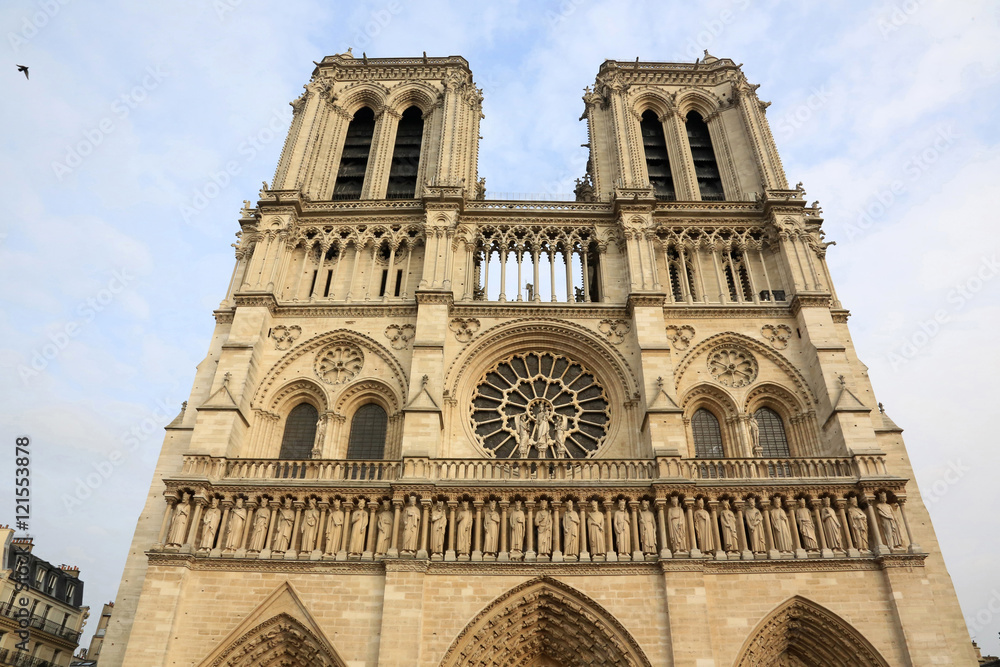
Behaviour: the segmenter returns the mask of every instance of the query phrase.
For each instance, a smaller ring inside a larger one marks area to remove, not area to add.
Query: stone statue
[[[835,510],[831,506],[829,497],[822,498],[822,506],[820,510],[820,516],[824,533],[828,547],[831,549],[842,549],[841,530],[842,527]]]
[[[430,545],[431,555],[444,554],[444,543],[447,524],[447,515],[444,501],[438,500],[432,509],[430,517],[430,530],[431,534]]]
[[[684,511],[679,504],[679,498],[676,496],[671,496],[670,503],[667,514],[667,522],[669,529],[669,534],[671,545],[675,551],[688,551],[686,535]]]
[[[343,541],[344,517],[340,499],[334,499],[333,504],[330,510],[326,530],[326,542],[325,555],[333,555],[338,552]]]
[[[273,551],[278,552],[282,552],[287,551],[290,545],[295,516],[295,512],[292,506],[292,499],[287,497],[282,508],[278,512],[276,519],[276,528],[273,543]]]
[[[543,403],[537,412],[533,445],[537,448],[539,458],[547,458],[547,454],[551,439],[550,432],[551,428],[550,413],[549,406]]]
[[[497,508],[497,501],[491,500],[488,508],[485,512],[483,517],[484,527],[484,554],[496,555],[498,550],[498,537],[500,521],[500,514]]]
[[[747,507],[744,513],[749,533],[749,547],[752,552],[757,553],[762,553],[766,552],[766,537],[764,532],[763,515],[756,505],[756,499],[752,497],[747,500]]]
[[[225,550],[234,550],[242,547],[243,531],[247,517],[247,510],[244,506],[244,499],[241,497],[237,497],[234,506],[229,515],[229,522],[226,537]]]
[[[516,456],[522,458],[527,458],[529,453],[531,443],[530,440],[530,427],[526,413],[520,413],[514,417],[516,448]]]
[[[568,419],[566,415],[556,413],[554,417],[553,436],[553,453],[556,458],[569,458],[569,453],[565,443],[568,429]]]
[[[365,550],[365,540],[369,521],[368,514],[364,506],[365,502],[363,499],[358,501],[357,506],[352,513],[351,518],[351,528],[349,546],[348,550],[350,555],[361,555]]]
[[[868,521],[864,511],[857,504],[857,497],[851,496],[848,501],[847,515],[856,545],[859,550],[870,550],[870,545],[868,530]]]
[[[760,428],[755,416],[751,415],[748,420],[748,425],[751,444],[752,448],[753,456],[758,457],[763,457],[763,449],[760,444]]]
[[[578,556],[580,548],[579,536],[580,526],[580,516],[574,508],[572,500],[567,500],[565,504],[565,509],[563,515],[563,551],[565,556]]]
[[[305,552],[312,552],[316,547],[316,539],[319,528],[320,513],[317,507],[316,499],[311,497],[308,502],[308,507],[305,511],[302,518],[300,551]]]
[[[313,448],[311,454],[312,458],[322,458],[323,445],[325,440],[326,428],[328,420],[326,418],[321,416],[317,423],[316,434]]]
[[[793,545],[788,518],[786,513],[783,507],[781,498],[775,498],[770,512],[774,544],[776,550],[783,552],[791,552],[793,549]]]
[[[515,500],[510,514],[508,518],[511,531],[511,538],[510,553],[512,557],[518,557],[522,554],[523,550],[525,534],[525,526],[526,522],[525,515],[522,509],[520,500]]]
[[[389,549],[393,524],[394,514],[390,500],[383,500],[381,510],[377,515],[377,527],[376,546],[375,553],[381,555],[385,555]]]
[[[656,554],[656,537],[655,516],[651,509],[648,500],[642,500],[640,507],[639,517],[640,539],[643,554]]]
[[[552,513],[548,508],[548,500],[542,499],[539,504],[539,508],[536,513],[534,519],[534,524],[537,529],[537,551],[538,555],[551,555],[552,549],[552,532],[553,522]]]
[[[624,555],[630,554],[631,550],[630,537],[631,539],[631,523],[625,499],[619,499],[616,510],[613,516],[613,525],[616,539],[617,553]]]
[[[218,507],[219,503],[219,497],[213,497],[210,506],[204,513],[201,520],[202,526],[202,531],[199,550],[204,551],[211,550],[214,546],[216,534],[218,529],[221,517],[221,511]]]
[[[486,179],[487,178],[483,177],[478,180],[476,184],[475,195],[475,200],[484,200],[486,192]]]
[[[887,546],[894,548],[898,548],[902,547],[902,539],[897,520],[892,507],[887,500],[887,494],[884,492],[880,492],[877,497],[878,501],[875,505],[875,509],[884,540]]]
[[[457,548],[459,555],[465,556],[469,556],[471,551],[471,547],[473,524],[473,513],[469,507],[469,501],[463,500],[458,514],[457,523]]]
[[[408,503],[403,512],[403,536],[401,553],[414,555],[418,548],[420,516],[420,510],[417,506],[417,500],[415,496],[411,495],[408,500]]]
[[[186,537],[189,520],[190,507],[189,502],[191,497],[190,493],[184,492],[180,501],[176,504],[172,521],[167,541],[167,544],[173,546],[180,546],[184,544]]]
[[[806,500],[803,498],[798,499],[798,506],[795,511],[795,519],[800,533],[802,546],[805,550],[814,550],[818,549],[815,528],[811,510],[807,506]]]
[[[737,530],[737,521],[735,513],[730,508],[730,504],[728,500],[723,500],[721,504],[722,508],[719,514],[721,527],[721,540],[725,551],[730,553],[739,551],[739,544]]]
[[[712,519],[710,514],[704,507],[704,500],[699,497],[696,501],[696,508],[694,514],[694,523],[696,536],[701,552],[708,553],[715,551],[714,535],[712,529]]]
[[[587,514],[588,542],[590,549],[590,553],[595,556],[606,554],[606,548],[604,524],[604,513],[599,509],[598,500],[591,500],[591,510]]]
[[[263,498],[254,516],[254,521],[248,547],[248,551],[257,552],[261,551],[265,546],[268,528],[270,522],[271,514],[267,499]]]

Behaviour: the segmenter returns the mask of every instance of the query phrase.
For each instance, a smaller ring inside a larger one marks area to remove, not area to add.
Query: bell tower
[[[787,183],[760,101],[737,63],[707,55],[695,63],[605,61],[583,99],[592,153],[573,202],[491,199],[476,169],[482,96],[463,57],[356,58],[350,52],[322,59],[299,99],[275,176],[240,212],[234,271],[185,409],[170,424],[129,556],[102,656],[102,665],[276,667],[282,664],[407,666],[530,664],[702,665],[799,664],[972,664],[971,644],[897,425],[883,412],[856,352],[828,270],[821,208]]]

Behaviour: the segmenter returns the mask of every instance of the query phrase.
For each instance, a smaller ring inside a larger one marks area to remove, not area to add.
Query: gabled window
[[[373,403],[369,403],[360,407],[355,413],[352,419],[347,455],[347,459],[382,459],[384,455],[387,426],[387,414],[381,406]]]
[[[374,113],[369,107],[364,107],[356,112],[347,130],[334,190],[333,200],[351,200],[360,198],[368,163],[375,123]]]
[[[406,199],[415,197],[420,157],[423,128],[422,112],[416,107],[410,107],[404,111],[398,124],[393,155],[390,168],[386,199]]]
[[[765,458],[785,458],[790,456],[789,448],[782,419],[775,411],[763,406],[754,413],[759,429],[759,442],[763,451],[761,455]]]
[[[318,411],[314,406],[308,403],[301,403],[291,410],[286,420],[279,456],[280,459],[307,459],[311,457],[311,453],[314,446],[318,417]]]
[[[702,201],[724,201],[725,197],[721,179],[709,130],[702,117],[697,111],[692,111],[687,114],[686,127],[690,149],[692,154],[697,181]]]
[[[676,198],[662,123],[653,111],[647,110],[642,114],[640,123],[648,177],[656,198],[664,200],[675,200]]]
[[[695,447],[695,456],[701,458],[720,458],[724,456],[721,431],[719,422],[715,415],[706,409],[702,408],[695,412],[691,424]]]

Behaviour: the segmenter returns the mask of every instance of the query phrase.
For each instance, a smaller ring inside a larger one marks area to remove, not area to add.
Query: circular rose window
[[[473,430],[480,445],[491,456],[497,458],[582,458],[593,456],[606,438],[609,419],[609,403],[605,392],[591,373],[578,362],[558,354],[529,352],[514,355],[491,368],[480,381],[474,393],[471,417]]]

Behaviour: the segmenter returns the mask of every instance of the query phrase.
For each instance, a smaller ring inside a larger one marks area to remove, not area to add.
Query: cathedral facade
[[[821,210],[788,184],[756,89],[733,61],[709,56],[693,64],[605,61],[583,98],[591,158],[572,201],[492,200],[477,170],[482,96],[463,57],[359,59],[348,53],[324,58],[300,96],[272,184],[242,208],[234,271],[186,408],[170,425],[130,552],[101,658],[101,666],[534,666],[970,665],[976,658],[898,428],[878,405],[826,267]]]

